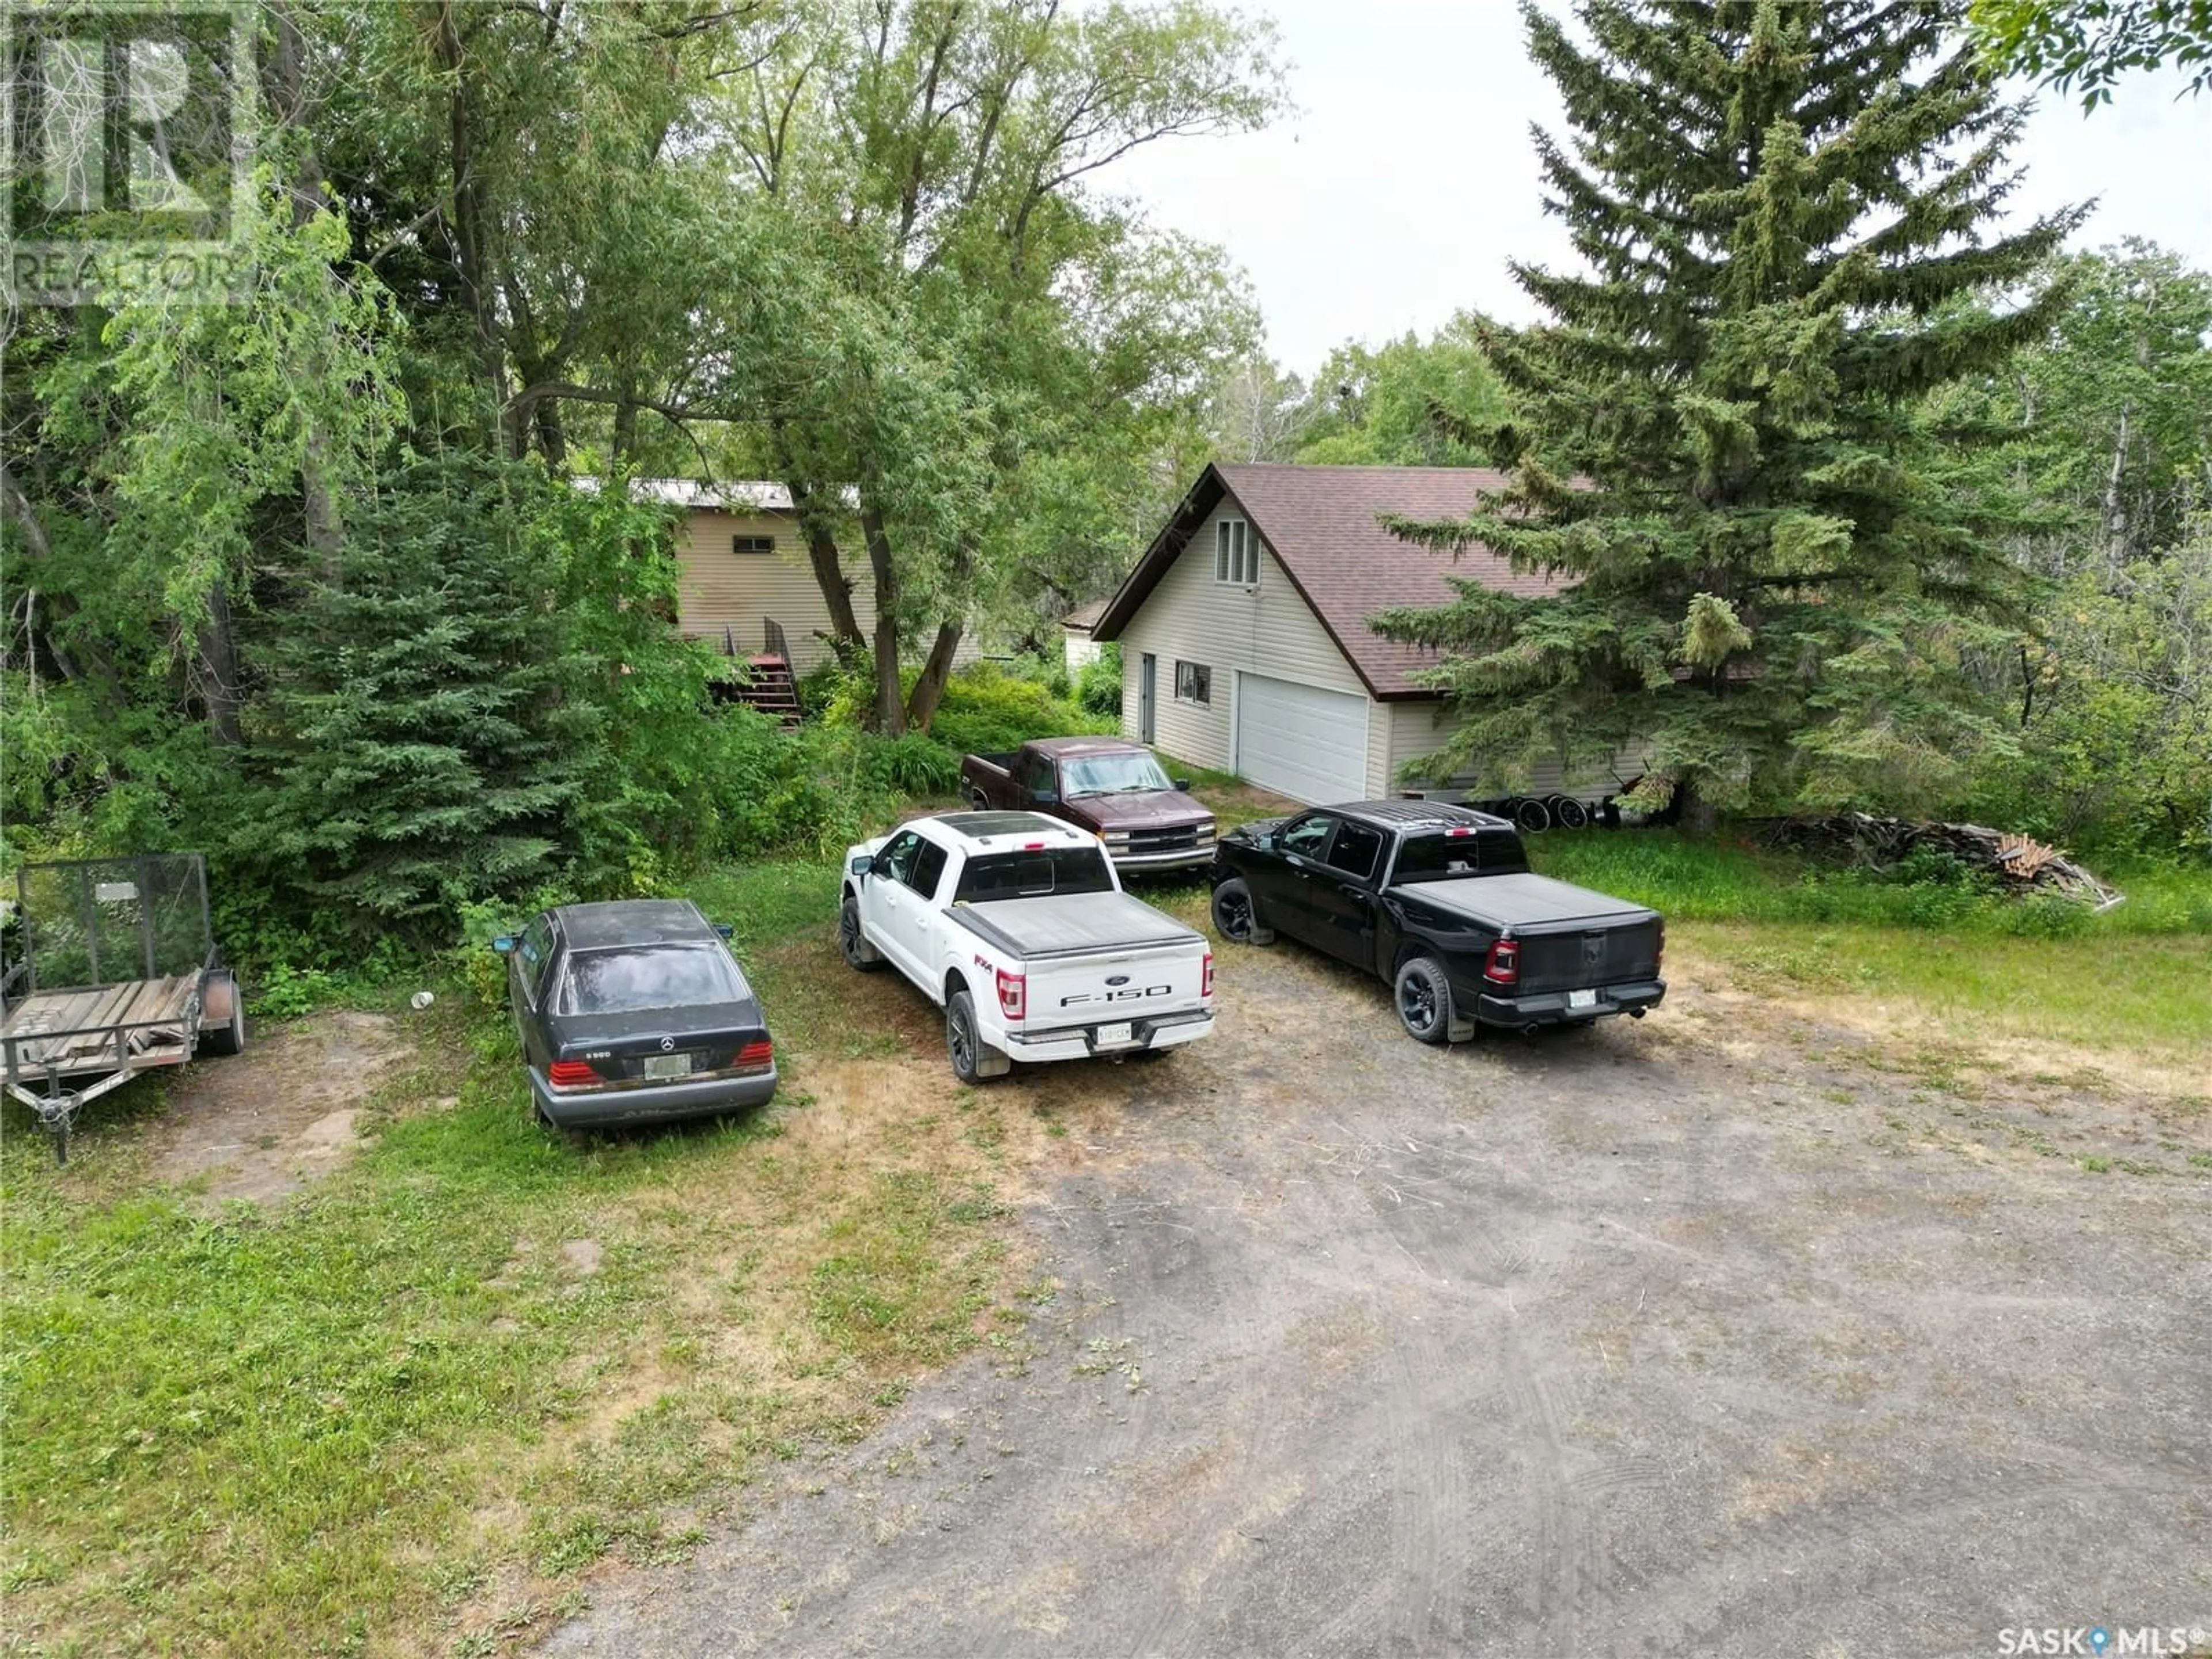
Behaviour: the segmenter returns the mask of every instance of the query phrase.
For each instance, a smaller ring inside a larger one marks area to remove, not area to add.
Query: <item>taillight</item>
[[[1518,973],[1517,963],[1518,942],[1509,939],[1500,939],[1490,947],[1483,975],[1487,981],[1503,987],[1517,985]]]
[[[1212,998],[1214,988],[1214,958],[1210,948],[1205,954],[1202,969],[1201,982],[1201,999]]]
[[[1026,993],[1025,975],[995,969],[995,987],[1002,1012],[1008,1019],[1020,1019],[1025,1017]]]
[[[578,1088],[599,1086],[604,1080],[590,1063],[579,1060],[555,1060],[548,1068],[548,1081],[556,1088]]]
[[[1665,942],[1665,922],[1662,918],[1657,921],[1654,968],[1656,974],[1662,964]]]
[[[773,1045],[771,1041],[759,1041],[744,1045],[738,1053],[733,1062],[735,1068],[750,1070],[764,1070],[773,1063]]]

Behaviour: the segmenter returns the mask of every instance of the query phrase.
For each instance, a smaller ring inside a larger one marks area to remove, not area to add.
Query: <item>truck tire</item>
[[[1418,1041],[1433,1045],[1467,1041],[1474,1034],[1474,1020],[1461,1017],[1455,1010],[1449,981],[1441,964],[1430,956],[1411,957],[1400,967],[1395,981],[1394,1000],[1403,1028]]]
[[[232,974],[218,973],[209,975],[198,1047],[202,1054],[220,1058],[240,1054],[246,1043],[243,994]]]
[[[1553,822],[1559,828],[1571,830],[1585,829],[1589,822],[1589,811],[1582,801],[1573,797],[1563,795],[1554,795],[1547,802]]]
[[[873,971],[880,968],[884,960],[880,952],[866,939],[861,926],[857,898],[848,895],[842,903],[838,925],[838,942],[841,953],[849,966],[859,971]]]
[[[964,1085],[974,1085],[1006,1075],[1012,1070],[1009,1057],[984,1043],[981,1037],[971,994],[964,988],[953,993],[946,1000],[945,1027],[948,1056],[957,1079]]]
[[[1255,902],[1246,881],[1233,878],[1213,889],[1210,908],[1215,928],[1224,939],[1241,944],[1265,945],[1273,943],[1273,931],[1261,925]]]
[[[978,811],[991,811],[991,805],[988,796],[981,788],[973,788],[969,793],[969,800],[973,809]]]

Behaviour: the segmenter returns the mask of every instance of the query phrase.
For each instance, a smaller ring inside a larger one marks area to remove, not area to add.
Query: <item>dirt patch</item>
[[[167,1115],[149,1132],[150,1171],[156,1180],[198,1186],[208,1200],[264,1201],[284,1196],[339,1165],[358,1145],[360,1104],[413,1047],[392,1018],[380,1014],[337,1011],[253,1033],[244,1054],[184,1067],[172,1090]]]
[[[1220,1033],[1151,1066],[1043,1067],[987,1090],[947,1090],[933,1031],[908,1062],[809,1072],[819,1136],[855,1158],[913,1112],[963,1124],[961,1145],[1029,1195],[1023,1247],[1038,1259],[1025,1326],[916,1388],[882,1430],[708,1538],[683,1570],[607,1572],[546,1650],[671,1655],[1027,1651],[1070,1640],[1093,1652],[1863,1654],[1975,1650],[2043,1609],[2125,1604],[2154,1624],[2206,1622],[2201,1563],[2212,1554],[2205,1374],[2212,1369],[2212,1218],[2193,1155],[2212,1144],[2206,1112],[2153,1109],[2118,1080],[2002,1079],[1819,1019],[1814,1010],[1682,988],[1651,1020],[1432,1051],[1402,1037],[1382,987],[1291,948],[1227,957]],[[2074,1152],[2160,1134],[2155,1170]]]

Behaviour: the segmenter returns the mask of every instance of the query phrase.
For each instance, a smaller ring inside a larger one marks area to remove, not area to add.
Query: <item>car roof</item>
[[[1452,803],[1418,799],[1400,799],[1333,805],[1317,809],[1401,833],[1425,829],[1465,827],[1512,830],[1512,823],[1500,817]]]
[[[586,949],[659,943],[694,942],[718,938],[696,906],[690,900],[627,900],[560,906],[551,913],[570,948]]]
[[[905,826],[918,829],[929,825],[939,826],[976,850],[995,850],[1000,842],[1016,837],[1024,843],[1040,842],[1056,846],[1097,845],[1096,836],[1042,813],[1012,811],[948,812]]]

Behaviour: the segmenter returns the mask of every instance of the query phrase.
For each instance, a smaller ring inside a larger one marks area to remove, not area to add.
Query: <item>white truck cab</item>
[[[850,965],[866,971],[888,962],[945,1009],[947,1051],[956,1074],[967,1084],[1006,1075],[1012,1065],[1158,1051],[1206,1036],[1212,1030],[1212,955],[1203,935],[1123,891],[1103,845],[1091,835],[1035,812],[976,810],[921,818],[848,851],[839,927],[840,948]]]

